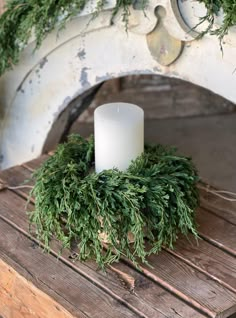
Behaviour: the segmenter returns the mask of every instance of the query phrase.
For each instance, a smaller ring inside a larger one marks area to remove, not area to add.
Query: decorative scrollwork
[[[147,43],[149,49],[153,57],[160,65],[167,66],[174,62],[181,54],[185,42],[193,41],[198,35],[198,33],[188,26],[182,17],[177,0],[150,0],[145,10],[136,4],[131,9],[128,24],[128,31],[131,32],[142,35],[146,35]],[[115,22],[123,28],[124,26],[124,22],[122,22],[122,16],[118,16]]]

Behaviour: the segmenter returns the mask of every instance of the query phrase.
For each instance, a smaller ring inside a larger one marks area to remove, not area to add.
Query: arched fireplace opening
[[[93,125],[93,114],[96,107],[104,103],[120,101],[134,103],[140,106],[144,109],[145,117],[145,138],[146,142],[167,144],[177,147],[181,153],[192,157],[198,168],[201,176],[204,180],[218,187],[236,191],[235,178],[236,163],[234,159],[236,154],[232,146],[235,142],[236,134],[235,128],[236,114],[236,105],[206,89],[182,80],[154,75],[135,75],[109,80],[104,83],[95,95],[90,105],[75,121],[67,132],[70,133],[80,133],[82,136],[87,137],[94,132]],[[66,134],[62,140],[66,140]]]
[[[108,1],[107,6],[98,16],[95,20],[90,21],[95,8],[91,5],[71,21],[66,24],[66,28],[61,31],[56,30],[49,34],[40,47],[33,55],[35,45],[33,36],[24,51],[18,64],[10,71],[0,77],[0,168],[5,169],[35,158],[50,146],[60,141],[63,134],[68,130],[69,124],[89,103],[98,88],[103,82],[113,78],[135,75],[161,75],[172,78],[178,78],[204,87],[224,97],[232,102],[236,102],[236,90],[235,61],[236,47],[233,35],[225,38],[224,49],[224,58],[220,50],[218,38],[206,35],[201,41],[196,40],[198,34],[191,29],[181,13],[182,8],[177,0],[150,0],[146,13],[147,19],[138,6],[131,7],[127,34],[121,15],[117,15],[115,20],[111,21],[111,13],[115,3]],[[191,4],[187,9],[190,13],[194,10]],[[53,131],[57,131],[56,138]]]

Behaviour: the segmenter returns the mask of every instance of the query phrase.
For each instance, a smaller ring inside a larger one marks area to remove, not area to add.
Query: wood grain
[[[197,213],[197,222],[199,226],[199,232],[202,237],[218,247],[236,257],[236,228],[233,224],[228,222],[223,219],[216,216],[210,212],[204,209],[200,208]]]
[[[215,246],[205,241],[201,241],[199,246],[179,240],[177,243],[177,248],[172,256],[169,252],[164,252],[152,259],[153,270],[144,267],[145,277],[133,269],[130,272],[127,266],[121,263],[116,265],[117,270],[129,274],[135,278],[135,282],[139,287],[139,281],[145,280],[144,285],[148,286],[147,293],[143,293],[142,288],[138,291],[138,302],[134,300],[132,294],[127,295],[114,277],[117,273],[109,271],[106,277],[103,273],[96,273],[96,267],[94,263],[89,262],[81,267],[81,263],[72,264],[73,269],[84,275],[88,275],[87,279],[92,280],[95,284],[108,293],[114,292],[114,296],[123,299],[127,304],[135,307],[139,310],[143,310],[150,317],[155,317],[155,311],[151,311],[156,300],[152,297],[147,301],[148,297],[153,294],[159,298],[163,289],[158,290],[153,282],[150,283],[150,279],[162,285],[166,288],[197,308],[203,311],[211,317],[226,317],[236,311],[236,294],[231,292],[235,291],[235,258],[229,255]],[[27,233],[27,218],[22,212],[22,206],[15,201],[23,200],[13,193],[9,191],[5,191],[3,200],[0,192],[0,207],[1,215]],[[226,232],[234,227],[232,223],[225,220],[204,209],[200,209],[198,213],[198,219],[202,220],[204,226],[200,225],[200,229],[204,236],[204,228],[208,238],[215,242],[217,232],[207,230],[204,217],[206,213],[206,220],[210,218],[213,229],[216,222],[218,230],[226,229]],[[31,172],[23,168],[23,172],[20,168],[13,171],[5,172],[4,178],[12,178],[11,173],[15,174],[15,182],[21,182]],[[172,313],[164,310],[167,304],[166,300],[170,294],[165,292],[161,302],[157,303],[157,311],[161,314],[169,316]],[[193,316],[186,315],[184,306],[181,312],[179,303],[175,311],[183,315],[183,317],[197,317],[193,311]],[[67,249],[63,255],[64,261],[69,263],[73,262],[69,259],[70,253]],[[28,163],[31,170],[36,168],[39,163]],[[59,247],[58,242],[54,242],[54,252],[58,251]],[[226,249],[228,245],[228,235],[224,237]],[[12,202],[15,208],[10,207]],[[231,245],[234,242],[230,239]],[[168,267],[169,275],[166,271]],[[172,304],[174,299],[172,295]],[[198,288],[190,288],[194,286]],[[159,304],[163,304],[162,308]],[[28,167],[28,164],[23,167]]]
[[[32,172],[25,168],[20,166],[16,166],[12,168],[2,171],[1,170],[0,179],[0,184],[4,184],[8,187],[15,187],[17,188],[12,191],[14,192],[19,194],[19,195],[27,200],[28,199],[30,190],[31,190],[28,186],[32,186],[33,184],[31,178]],[[26,185],[27,187],[23,187]]]
[[[161,313],[166,317],[171,317],[176,314],[180,317],[184,317],[195,318],[204,316],[188,305],[161,287],[151,280],[144,276],[137,270],[121,262],[113,264],[114,265],[108,267],[106,273],[102,271],[97,271],[97,266],[93,261],[89,261],[84,265],[88,268],[83,269],[83,265],[79,262],[74,263],[75,270],[83,270],[94,280],[92,281],[98,280],[106,289],[116,293],[118,295],[128,303],[131,304],[143,312],[149,317],[159,317]],[[64,250],[62,255],[65,259],[69,259],[68,250]],[[127,284],[127,279],[124,281],[124,276],[133,281],[133,285]],[[58,248],[54,241],[52,245],[53,250],[57,252]]]
[[[211,317],[227,317],[231,314],[236,312],[236,295],[220,284],[213,280],[203,273],[197,270],[165,251],[164,251],[156,255],[152,255],[148,260],[152,268],[145,266],[144,265],[143,270],[146,275],[159,283],[178,295],[183,299],[193,304],[197,308],[202,310]]]
[[[195,310],[157,285],[146,278],[136,271],[127,267],[129,266],[122,267],[122,264],[118,265],[118,269],[134,277],[136,286],[135,290],[135,294],[130,291],[117,279],[116,274],[110,270],[106,274],[101,271],[97,271],[97,265],[93,262],[89,262],[85,264],[78,262],[74,264],[71,256],[73,253],[68,250],[64,250],[60,258],[66,265],[71,267],[81,275],[85,277],[95,285],[104,290],[115,298],[120,299],[128,307],[135,308],[146,317],[170,317],[175,313],[192,318],[199,318],[204,316]],[[0,217],[4,217],[7,221],[12,223],[19,230],[24,231],[25,235],[27,235],[28,225],[27,215],[23,211],[25,202],[15,194],[9,191],[5,191],[3,199],[1,199],[2,195],[0,193]],[[55,240],[53,240],[51,246],[54,252],[54,256],[56,257],[62,246]],[[171,302],[171,307],[169,306],[169,302]],[[146,294],[142,294],[144,290]]]
[[[46,294],[39,290],[31,283],[18,273],[15,270],[0,259],[0,316],[7,318],[25,318],[29,317],[42,318],[54,317],[61,318],[71,318],[74,317],[59,304]]]
[[[211,193],[206,190],[200,190],[200,193],[201,205],[203,208],[208,210],[219,217],[235,225],[236,225],[236,202],[231,202],[223,199]]]
[[[209,274],[213,278],[221,282],[234,291],[236,287],[235,279],[236,263],[235,265],[236,259],[228,255],[205,241],[199,240],[199,247],[194,240],[189,242],[182,238],[183,239],[178,241],[176,246],[178,255],[184,258],[188,262]],[[230,232],[232,227],[228,222],[222,221],[218,218],[216,218],[204,209],[200,209],[197,215],[200,215],[201,223],[199,230],[203,233],[207,232],[208,237],[212,233],[211,240],[214,240],[215,236],[215,232],[209,231],[208,222],[205,222],[204,213],[211,218],[211,226],[214,230],[214,222],[221,224],[221,232],[223,232],[226,227]],[[16,167],[2,172],[2,176],[7,180],[11,180],[11,184],[20,184],[26,179],[30,177],[31,172],[24,168],[20,167]],[[43,163],[37,159],[30,163],[30,166],[35,169],[39,163]],[[233,232],[232,239],[234,243],[230,244],[236,247],[236,237]],[[232,219],[234,214],[236,220],[236,213],[231,213],[231,217]],[[28,189],[25,189],[25,193],[27,194]],[[226,239],[228,240],[229,236],[227,234]],[[45,155],[44,159],[48,157]],[[183,249],[185,245],[186,249]]]
[[[31,161],[27,162],[23,164],[22,163],[22,167],[28,168],[30,171],[34,171],[37,168],[48,158],[49,158],[49,155],[47,154],[45,154]]]
[[[120,302],[109,295],[88,280],[77,273],[71,268],[65,265],[50,254],[42,253],[42,251],[37,245],[4,221],[0,220],[0,233],[4,233],[4,238],[0,239],[0,249],[1,253],[9,256],[18,264],[30,273],[32,282],[49,295],[54,298],[66,309],[77,317],[94,317],[92,318],[109,317],[111,318],[116,317],[145,317],[131,311]]]
[[[206,241],[199,239],[198,242],[190,235],[187,241],[185,237],[180,237],[176,242],[174,250],[167,250],[172,254],[180,258],[192,266],[196,268],[209,276],[227,288],[236,293],[236,258],[216,247]]]
[[[235,295],[213,280],[212,281],[205,275],[201,273],[167,253],[163,252],[150,258],[150,264],[154,267],[156,271],[155,273],[156,281],[173,292],[174,291],[177,295],[197,308],[203,311],[213,317],[217,317],[218,312],[223,312],[222,317],[227,317],[225,314],[231,313],[231,311],[236,310],[235,297]],[[21,211],[23,211],[23,200],[13,193],[6,191],[4,198],[0,200],[0,210],[1,216],[8,219],[21,229],[27,229],[27,221]],[[191,286],[197,286],[199,287],[195,290]],[[159,267],[161,263],[163,267]]]

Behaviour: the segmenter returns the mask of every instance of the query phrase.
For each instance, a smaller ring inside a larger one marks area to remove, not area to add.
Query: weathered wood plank
[[[219,312],[223,312],[222,317],[227,317],[226,314],[236,311],[235,293],[234,294],[213,280],[212,281],[205,275],[199,272],[171,255],[164,252],[150,258],[150,262],[155,268],[157,281],[165,287],[169,288],[170,291],[174,291],[178,296],[192,304],[192,305],[208,314],[212,317],[217,317]],[[1,215],[15,223],[19,227],[27,230],[27,221],[22,213],[22,203],[20,202],[21,198],[19,198],[13,193],[6,191],[2,200],[0,200],[0,211]],[[197,290],[193,289],[192,286],[198,286]],[[161,263],[163,267],[159,267]],[[186,276],[187,273],[190,277]],[[186,277],[188,278],[186,283]]]
[[[190,306],[168,292],[163,288],[159,286],[154,282],[137,271],[122,262],[118,263],[113,265],[111,270],[109,267],[107,270],[107,274],[110,282],[104,282],[105,285],[113,289],[114,279],[111,280],[111,278],[115,273],[117,279],[122,279],[122,276],[118,273],[120,272],[134,279],[134,290],[135,296],[153,308],[155,308],[162,312],[167,317],[186,317],[190,318],[205,317],[205,315],[201,314]],[[133,296],[130,292],[123,296],[125,297],[126,301],[133,303]],[[157,316],[150,315],[146,312],[150,318]],[[114,269],[118,271],[114,273]],[[124,283],[123,279],[121,282]]]
[[[42,318],[54,317],[61,318],[73,318],[73,316],[63,307],[46,294],[36,287],[17,272],[11,267],[0,259],[0,316],[6,318],[14,318],[12,317],[25,318],[29,317]]]
[[[27,162],[23,164],[22,163],[22,167],[28,168],[28,169],[32,171],[39,167],[48,157],[49,159],[49,155],[47,154],[43,154],[43,155],[31,161]]]
[[[208,211],[204,209],[200,208],[197,213],[197,222],[199,226],[199,232],[202,237],[215,245],[231,254],[231,255],[236,256],[236,226],[228,222],[223,219],[216,216]]]
[[[12,188],[12,190],[27,200],[31,189],[29,187],[33,185],[31,178],[32,173],[27,169],[21,166],[16,166],[12,168],[0,172],[0,184],[4,185],[4,184],[8,187]]]
[[[203,317],[204,316],[186,304],[146,278],[136,271],[121,264],[116,265],[119,270],[133,277],[136,285],[134,294],[128,290],[117,279],[115,271],[108,270],[106,274],[100,271],[98,273],[96,263],[90,262],[83,264],[77,261],[74,265],[70,257],[71,253],[67,250],[64,250],[60,259],[63,259],[64,263],[71,267],[79,273],[86,277],[96,285],[101,287],[104,291],[106,289],[108,293],[112,293],[116,297],[121,298],[127,306],[130,305],[149,317],[171,317],[174,313],[178,313],[184,317],[195,318]],[[14,224],[18,228],[26,233],[28,229],[28,222],[27,217],[23,210],[25,202],[15,194],[5,190],[4,196],[0,193],[0,215]],[[55,252],[55,256],[60,250],[61,246],[55,239],[52,243],[51,247]],[[172,303],[171,307],[167,304]]]
[[[200,194],[201,204],[202,208],[206,209],[213,213],[221,218],[222,218],[235,225],[236,225],[236,202],[231,202],[223,199],[211,193],[206,190],[200,190]]]
[[[227,317],[236,312],[236,294],[230,291],[201,272],[195,269],[171,254],[165,251],[164,251],[156,255],[151,255],[148,260],[152,267],[142,266],[143,271],[147,276],[178,295],[183,299],[193,304],[197,308],[201,309],[211,317]]]
[[[187,242],[184,238],[177,240],[176,253],[181,256],[187,261],[201,269],[207,273],[208,273],[215,279],[227,286],[233,290],[235,290],[236,286],[235,279],[236,263],[235,265],[236,260],[227,254],[204,241],[199,240],[199,245],[198,247],[195,241],[191,243]],[[4,177],[5,180],[10,180],[10,184],[16,185],[22,183],[26,179],[30,179],[31,172],[24,168],[20,167],[16,167],[8,170],[3,171],[0,176]],[[35,168],[38,164],[38,158],[30,163]],[[222,230],[229,226],[231,227],[228,223],[222,222],[223,227]],[[23,189],[26,194],[29,192],[29,189]],[[198,212],[205,214],[205,209]],[[202,222],[205,227],[204,215]],[[235,249],[236,247],[236,241],[235,243]],[[230,215],[233,217],[233,214]],[[206,228],[209,230],[209,227]],[[210,231],[208,235],[211,233]],[[236,220],[236,213],[235,218]],[[213,218],[214,221],[214,215]]]
[[[228,225],[231,225],[227,222],[224,222]],[[210,213],[208,212],[206,211],[206,213]],[[218,219],[217,217],[214,218]],[[214,215],[212,216],[214,217]],[[224,221],[224,220],[223,219],[223,221]],[[201,267],[200,266],[200,268],[201,268]],[[222,287],[222,286],[221,285],[221,287]],[[222,315],[222,317],[223,317],[223,316]]]
[[[2,179],[10,186],[15,186],[28,185],[29,181],[31,186],[33,185],[31,180],[31,176],[32,174],[28,169],[21,166],[16,166],[9,169],[4,170],[0,172],[0,179]],[[28,193],[28,191],[25,192]]]
[[[187,241],[185,237],[180,237],[176,242],[174,251],[170,250],[168,251],[176,256],[180,258],[192,266],[210,275],[214,279],[227,288],[236,293],[236,258],[216,247],[204,240],[199,239],[197,245],[195,239],[191,236],[189,236]]]
[[[97,266],[94,261],[89,261],[84,264],[87,268],[84,269],[88,273],[90,272],[90,276],[102,283],[102,285],[111,290],[119,295],[129,303],[143,311],[149,317],[156,317],[158,311],[159,316],[161,312],[166,317],[171,317],[176,314],[180,317],[196,318],[206,316],[201,314],[191,307],[171,294],[151,280],[144,276],[138,271],[121,262],[113,264],[114,265],[108,267],[106,273],[102,271],[97,271]],[[74,266],[76,270],[81,270],[84,266],[79,262],[75,262]],[[62,255],[65,259],[69,259],[69,250],[63,250]],[[59,246],[56,245],[54,240],[51,246],[54,251],[58,250]],[[88,268],[92,270],[92,272],[89,271]],[[138,297],[139,302],[136,301]],[[131,280],[134,283],[130,283]],[[152,308],[152,311],[149,309]]]
[[[29,272],[30,272],[33,283],[37,286],[40,281],[40,287],[48,294],[54,298],[66,308],[66,309],[77,317],[91,317],[95,318],[106,317],[130,317],[145,317],[145,316],[132,311],[121,303],[99,288],[87,279],[77,273],[71,268],[65,265],[50,254],[42,253],[42,250],[24,235],[20,233],[14,228],[0,219],[0,233],[4,233],[4,237],[0,238],[0,249],[1,253],[9,256],[18,264]]]

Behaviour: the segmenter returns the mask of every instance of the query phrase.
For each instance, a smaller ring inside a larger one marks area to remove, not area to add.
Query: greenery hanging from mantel
[[[163,245],[172,248],[179,234],[187,235],[191,233],[197,238],[197,227],[195,221],[195,210],[198,205],[198,192],[196,186],[198,179],[197,173],[191,159],[177,155],[174,149],[160,145],[146,146],[144,154],[134,161],[126,172],[122,172],[115,169],[107,170],[97,173],[93,172],[94,164],[94,141],[92,136],[88,141],[77,135],[71,135],[67,143],[59,145],[55,153],[34,173],[35,185],[31,193],[35,200],[34,211],[30,213],[31,223],[35,225],[39,241],[43,241],[48,249],[52,237],[61,241],[64,247],[78,246],[78,260],[95,259],[99,266],[103,267],[125,256],[137,265],[137,259],[146,262],[148,255],[159,252]]]
[[[18,63],[21,52],[27,44],[33,32],[36,40],[36,50],[45,38],[55,27],[64,28],[67,22],[80,13],[89,0],[8,0],[5,11],[0,18],[0,76],[7,70],[11,68]],[[228,31],[230,27],[236,25],[236,0],[196,0],[204,3],[207,9],[207,15],[201,19],[209,22],[209,26],[206,31],[217,35],[221,41]],[[133,4],[133,0],[117,0],[116,5],[111,15],[111,19],[115,16],[120,9],[123,10],[123,18],[127,21],[129,14],[129,6]],[[215,17],[223,8],[224,16],[224,20],[222,25],[217,29],[212,30]],[[98,0],[95,16],[101,11],[107,0]],[[142,5],[144,10],[148,0],[142,0]]]
[[[202,3],[206,6],[207,10],[206,16],[205,16],[200,19],[200,23],[206,21],[208,21],[209,24],[207,28],[202,34],[203,35],[207,33],[209,33],[218,36],[218,37],[221,43],[224,37],[228,32],[230,27],[236,26],[236,0],[196,0]],[[217,28],[212,28],[214,27],[215,17],[219,14],[222,9],[223,15],[223,21],[222,25]]]

